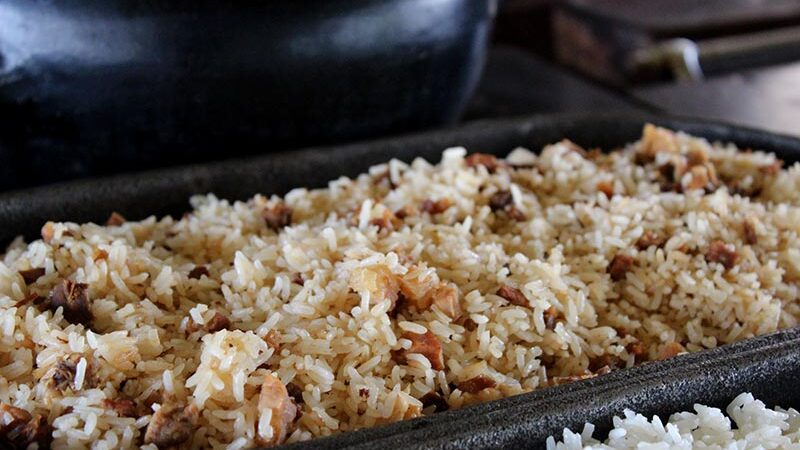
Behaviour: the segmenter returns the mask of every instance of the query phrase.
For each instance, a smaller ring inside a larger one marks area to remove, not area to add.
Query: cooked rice
[[[548,438],[547,450],[651,449],[656,450],[726,449],[734,450],[767,449],[800,449],[800,413],[792,408],[786,410],[779,407],[771,409],[748,393],[741,393],[726,408],[727,416],[719,409],[698,404],[694,405],[694,412],[673,413],[665,424],[657,415],[650,421],[642,415],[626,409],[621,417],[613,417],[613,428],[604,442],[593,438],[594,425],[586,423],[580,435],[565,428],[562,441],[557,443],[553,437]]]
[[[193,211],[179,220],[169,217],[110,225],[46,223],[42,240],[12,242],[0,266],[0,402],[44,416],[52,426],[53,448],[131,448],[140,445],[152,415],[168,401],[187,409],[164,410],[159,415],[182,414],[189,422],[199,409],[199,418],[186,443],[193,448],[245,448],[282,437],[277,425],[293,411],[287,402],[270,409],[259,408],[259,391],[272,373],[293,391],[301,392],[299,419],[286,429],[291,442],[433,413],[429,393],[434,392],[452,409],[689,351],[698,351],[797,324],[800,271],[800,164],[781,171],[774,157],[647,126],[642,140],[610,154],[588,153],[567,141],[545,147],[539,155],[517,148],[503,161],[466,156],[465,148],[446,149],[438,166],[417,158],[410,164],[394,160],[354,179],[339,178],[321,190],[295,189],[282,198],[260,196],[234,203],[209,195],[192,197]],[[65,279],[85,284],[93,318],[87,325],[68,323],[63,306],[49,309],[29,297],[33,292],[45,298]],[[27,285],[19,271],[43,267],[45,273]],[[125,406],[127,397],[139,411],[130,418],[109,405]],[[59,385],[58,372],[73,378]]]

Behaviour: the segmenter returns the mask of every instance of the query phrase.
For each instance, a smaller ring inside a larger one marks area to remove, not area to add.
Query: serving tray
[[[792,138],[718,123],[661,116],[627,115],[569,115],[541,116],[476,122],[462,127],[338,147],[321,147],[206,165],[196,165],[47,186],[29,190],[0,194],[0,245],[4,246],[17,235],[35,238],[46,220],[93,221],[102,223],[115,210],[130,219],[141,219],[150,215],[179,214],[189,209],[188,198],[193,194],[211,192],[226,199],[245,199],[256,193],[281,194],[297,186],[320,187],[342,175],[357,175],[372,165],[396,158],[408,161],[418,156],[437,162],[444,148],[459,145],[474,151],[503,154],[520,145],[537,150],[545,144],[568,138],[586,147],[611,149],[637,139],[645,122],[651,122],[714,140],[734,142],[741,147],[772,151],[789,163],[800,160],[800,140]],[[579,431],[587,420],[595,423],[600,434],[609,429],[612,417],[628,407],[649,416],[690,409],[695,402],[722,407],[744,390],[771,405],[800,406],[800,336],[800,329],[790,329],[706,351],[617,371],[592,379],[546,388],[522,395],[380,427],[356,431],[285,446],[292,449],[365,449],[384,450],[394,448],[440,449],[453,448],[543,448],[546,437],[559,434],[564,427]]]

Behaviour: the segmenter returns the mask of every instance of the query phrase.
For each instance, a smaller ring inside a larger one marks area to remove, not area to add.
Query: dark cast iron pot
[[[457,118],[480,76],[496,0],[73,0],[0,0],[0,190],[89,175],[266,152],[273,148],[349,140],[450,123]]]

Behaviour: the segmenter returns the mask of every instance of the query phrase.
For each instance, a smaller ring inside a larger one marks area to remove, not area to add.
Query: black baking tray
[[[55,185],[0,194],[0,243],[4,245],[19,234],[34,239],[46,220],[93,221],[102,223],[113,210],[133,220],[151,215],[180,214],[189,209],[188,196],[210,192],[227,199],[245,199],[256,193],[281,194],[297,186],[320,187],[341,175],[355,175],[392,157],[407,161],[419,156],[436,162],[446,146],[465,146],[471,151],[504,154],[521,145],[538,151],[545,144],[568,138],[584,146],[612,149],[639,138],[643,123],[651,122],[715,140],[734,142],[743,148],[770,150],[789,163],[800,160],[800,139],[712,122],[640,114],[594,115],[539,116],[477,122],[461,127],[344,146],[306,149],[208,165],[197,165]],[[749,391],[770,405],[800,406],[800,335],[800,329],[790,329],[706,351],[617,371],[596,378],[538,390],[527,394],[380,427],[356,431],[287,446],[294,449],[366,449],[408,448],[431,449],[460,448],[542,448],[548,435],[559,435],[564,426],[580,432],[585,421],[595,422],[598,434],[610,429],[611,418],[629,407],[646,415],[658,414],[665,418],[672,412],[690,409],[695,402],[723,407],[740,392]]]

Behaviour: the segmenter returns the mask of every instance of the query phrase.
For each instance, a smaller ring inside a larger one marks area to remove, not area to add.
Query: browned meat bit
[[[698,166],[705,165],[709,163],[709,156],[705,150],[700,148],[695,148],[689,150],[687,154],[687,162],[689,166]]]
[[[291,382],[286,385],[287,392],[289,396],[293,399],[296,404],[304,404],[303,393],[303,389],[295,383]]]
[[[593,373],[599,374],[606,373],[612,369],[617,368],[619,363],[619,359],[615,356],[607,354],[604,354],[590,359],[588,369]]]
[[[477,329],[478,325],[475,321],[470,318],[468,318],[464,321],[463,325],[466,330],[471,332]]]
[[[645,250],[652,246],[661,247],[665,243],[666,239],[655,232],[650,230],[648,230],[637,240],[636,245],[639,250]]]
[[[710,263],[712,262],[721,264],[726,270],[728,270],[734,267],[738,261],[739,255],[735,250],[731,250],[722,240],[715,240],[710,245],[705,254],[706,261]]]
[[[490,377],[483,375],[479,375],[469,379],[458,383],[457,386],[460,390],[467,393],[474,394],[484,389],[496,387],[496,381]]]
[[[646,350],[643,343],[636,341],[638,342],[634,342],[630,343],[625,347],[628,353],[634,356],[635,361],[640,361],[642,356],[646,355]]]
[[[526,219],[525,215],[513,204],[513,197],[510,191],[506,190],[501,190],[491,196],[488,203],[491,209],[496,212],[500,211],[504,211],[509,218],[516,221],[525,221]]]
[[[165,402],[158,411],[153,414],[145,433],[144,440],[144,444],[155,444],[160,450],[179,445],[189,440],[197,427],[199,416],[199,409],[193,404],[184,407],[170,402]]]
[[[441,213],[445,211],[452,206],[452,202],[448,198],[443,198],[438,200],[434,201],[430,199],[425,200],[421,206],[421,210],[428,213],[433,215]]]
[[[411,204],[408,204],[397,210],[394,214],[398,219],[405,219],[406,217],[413,216],[417,215],[419,212],[415,206]]]
[[[12,450],[23,450],[28,448],[32,444],[36,443],[39,449],[45,449],[50,448],[50,444],[52,440],[52,428],[48,423],[45,417],[38,414],[32,415],[27,411],[4,403],[0,403],[0,414],[8,414],[11,418],[10,422],[3,424],[0,421],[0,448]]]
[[[93,317],[90,308],[90,302],[86,291],[88,287],[86,284],[79,283],[69,280],[64,280],[63,282],[54,287],[45,303],[47,308],[55,311],[58,307],[62,307],[64,317],[69,323],[87,326],[91,323]]]
[[[512,207],[507,208],[506,212],[509,217],[510,218],[518,222],[522,222],[526,220],[527,220],[525,214],[514,206],[510,206]]]
[[[19,273],[22,277],[26,285],[29,285],[35,282],[39,278],[45,274],[45,268],[31,268],[33,269],[23,270],[19,271]]]
[[[126,223],[126,219],[123,216],[116,212],[112,212],[108,219],[107,218],[106,225],[109,226],[120,226]]]
[[[634,258],[626,254],[618,253],[613,258],[607,267],[607,271],[610,275],[613,281],[619,281],[625,278],[626,274],[634,263]]]
[[[370,393],[369,389],[365,388],[360,388],[358,392],[359,392],[359,396],[362,398],[367,398],[369,397]]]
[[[53,238],[55,234],[54,223],[52,222],[46,222],[43,226],[41,230],[41,236],[44,242],[50,242]]]
[[[293,210],[282,202],[277,202],[271,207],[264,208],[262,215],[268,227],[277,232],[284,227],[290,225],[292,222],[292,218]]]
[[[55,389],[62,392],[68,388],[73,388],[73,382],[77,370],[77,366],[83,355],[74,353],[59,361],[46,373],[44,377],[47,381],[47,386],[52,389]],[[91,378],[90,368],[87,363],[86,371],[84,375],[84,386],[88,386]]]
[[[32,302],[35,304],[41,304],[43,299],[39,294],[35,293],[29,293],[26,297],[16,303],[14,306],[18,308],[22,306],[26,305]]]
[[[127,397],[122,396],[115,399],[105,399],[103,402],[103,406],[108,409],[112,410],[120,417],[138,418],[139,417],[137,405],[133,400]]]
[[[500,190],[491,196],[488,203],[490,207],[493,211],[503,210],[508,206],[512,205],[513,201],[513,196],[509,190]]]
[[[100,249],[96,249],[93,253],[93,261],[97,262],[98,261],[107,259],[109,255],[108,254],[105,250]]]
[[[379,231],[391,231],[400,226],[401,222],[392,211],[388,209],[384,209],[380,217],[371,220],[368,224],[379,227]]]
[[[526,296],[518,289],[505,284],[501,285],[496,294],[506,300],[510,303],[514,305],[526,307],[531,308],[530,303]]]
[[[420,354],[428,359],[431,365],[434,370],[444,370],[444,363],[441,343],[432,332],[428,331],[424,334],[420,334],[407,331],[402,333],[401,338],[407,339],[412,342],[409,349],[401,349],[392,352],[392,356],[395,362],[402,364],[406,364],[406,354],[416,353]]]
[[[209,272],[207,268],[207,267],[200,265],[202,266],[197,266],[195,267],[189,272],[188,277],[191,279],[201,279],[202,275],[203,276],[209,277]]]
[[[449,408],[449,404],[442,396],[435,392],[431,391],[424,395],[419,399],[423,403],[423,408],[433,407],[433,412],[438,412],[447,411]]]
[[[264,340],[270,348],[273,348],[276,354],[280,349],[280,335],[275,329],[268,331],[266,335],[264,336]]]
[[[301,273],[297,272],[292,275],[292,283],[302,286],[304,285],[305,281]]]
[[[387,299],[391,302],[390,310],[393,309],[398,299],[400,288],[399,282],[397,278],[386,265],[380,264],[356,269],[351,274],[349,280],[349,287],[361,295],[369,293],[370,301],[375,303]]]
[[[382,172],[373,176],[372,181],[374,185],[379,185],[382,181],[387,181],[390,189],[395,189],[397,186],[393,180],[388,169]]]
[[[680,150],[674,133],[664,128],[657,127],[651,124],[646,124],[643,129],[642,137],[640,147],[635,156],[635,162],[641,165],[655,160],[655,154],[662,152],[676,153]]]
[[[221,313],[217,312],[205,326],[206,330],[210,333],[214,333],[224,329],[230,329],[231,325],[230,319]]]
[[[455,286],[449,284],[445,284],[435,289],[433,296],[433,304],[437,306],[443,313],[452,319],[458,319],[462,313],[461,306],[459,302],[458,291]]]
[[[490,173],[494,172],[502,165],[495,156],[490,154],[480,153],[473,153],[466,157],[465,160],[466,165],[470,167],[485,166]]]
[[[765,166],[759,167],[759,171],[766,175],[775,175],[780,172],[783,165],[783,160],[778,159],[770,164]]]
[[[557,322],[558,315],[558,311],[554,306],[550,306],[548,309],[543,312],[543,319],[545,323],[546,329],[550,330],[554,330]]]
[[[678,354],[686,352],[686,349],[680,343],[676,342],[670,342],[663,347],[659,356],[660,360],[671,358],[678,355]]]
[[[614,187],[612,182],[608,181],[602,181],[597,183],[596,187],[598,191],[603,193],[607,198],[611,198],[614,193]]]
[[[259,445],[268,446],[278,445],[284,442],[292,430],[297,416],[297,407],[291,397],[290,397],[286,388],[278,377],[272,374],[266,374],[262,383],[261,390],[259,397],[258,408],[261,413],[271,411],[270,425],[272,429],[272,437],[269,439],[258,437],[257,442]]]
[[[756,245],[758,240],[756,231],[755,229],[755,225],[752,219],[748,218],[743,221],[743,229],[744,239],[747,244],[752,245]]]
[[[716,182],[716,175],[713,168],[709,166],[693,166],[689,171],[691,178],[684,186],[684,190],[707,189],[713,192]]]

